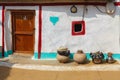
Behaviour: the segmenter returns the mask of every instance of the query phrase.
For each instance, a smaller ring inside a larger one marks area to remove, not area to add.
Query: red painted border
[[[99,5],[103,6],[106,5],[106,2],[62,2],[60,3],[0,3],[0,5],[11,6],[33,6],[37,5],[48,6],[52,6],[65,5]]]
[[[85,21],[73,21],[72,24],[72,34],[73,36],[80,35],[85,35]],[[80,32],[75,32],[74,29],[74,25],[77,24],[82,24],[82,31]]]
[[[2,9],[2,57],[4,57],[4,16],[5,10],[5,6],[3,6]]]
[[[120,2],[115,2],[116,7],[117,6],[120,6]]]
[[[106,4],[106,2],[73,2],[75,3],[71,2],[64,2],[62,3],[0,3],[0,6],[34,6],[38,5],[45,6],[55,6],[62,5],[60,6],[65,5],[98,5],[105,6]],[[120,6],[120,2],[115,2],[116,7],[117,6]]]
[[[38,43],[38,59],[40,59],[41,54],[40,56],[41,52],[41,48],[42,42],[41,44],[42,39],[41,35],[42,37],[42,8],[39,4],[39,30]]]

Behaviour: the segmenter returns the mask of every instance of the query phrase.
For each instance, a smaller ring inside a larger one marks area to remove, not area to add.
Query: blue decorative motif
[[[55,26],[58,21],[59,21],[59,17],[53,16],[52,17],[51,15],[50,20],[54,26]]]
[[[4,57],[7,57],[13,53],[13,51],[11,50],[6,51],[4,53]],[[2,58],[2,52],[0,52],[0,58]]]
[[[55,52],[41,52],[41,57],[40,58],[41,60],[45,60],[49,59],[56,60],[57,53]],[[114,55],[113,53],[113,58],[119,60],[120,60],[120,53],[118,54],[119,53],[115,53]],[[34,58],[32,59],[38,59],[38,53],[36,51],[34,54]],[[86,53],[87,59],[90,60],[91,60],[90,53]],[[73,59],[74,53],[70,53],[70,59]],[[104,55],[105,56],[104,59],[108,58],[107,57],[107,54],[105,52]]]

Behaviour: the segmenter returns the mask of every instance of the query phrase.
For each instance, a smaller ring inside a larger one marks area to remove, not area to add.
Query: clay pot
[[[99,64],[103,62],[104,58],[104,56],[102,52],[98,51],[99,52],[91,53],[90,54],[91,58],[92,56],[92,62],[96,64]]]
[[[114,63],[115,61],[112,56],[113,53],[112,52],[108,52],[108,56],[107,54],[108,58],[105,60],[109,63]]]
[[[80,63],[85,63],[87,59],[86,56],[82,50],[78,50],[74,55],[73,59],[74,59],[75,62]]]
[[[98,64],[102,63],[102,59],[100,59],[96,58],[92,60],[93,63]]]
[[[61,63],[67,63],[69,60],[69,56],[64,56],[57,54],[57,60]]]
[[[69,61],[70,51],[69,52],[68,48],[64,47],[60,47],[57,51],[57,60],[62,63],[65,63]]]

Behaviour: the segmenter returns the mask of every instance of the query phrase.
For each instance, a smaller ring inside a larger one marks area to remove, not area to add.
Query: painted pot
[[[115,61],[113,57],[112,56],[113,53],[112,52],[108,52],[108,55],[106,56],[108,56],[106,60],[108,63],[114,63]]]
[[[78,50],[74,55],[73,59],[74,59],[75,62],[80,63],[85,63],[87,59],[85,54],[82,50]]]
[[[69,56],[65,56],[57,54],[57,60],[61,63],[67,63],[69,60]]]
[[[104,56],[102,52],[98,51],[99,52],[91,53],[90,52],[91,59],[92,57],[92,62],[96,64],[99,64],[103,62],[104,58]]]
[[[68,48],[64,47],[60,47],[57,51],[57,60],[61,63],[65,63],[69,61],[70,51],[69,52]]]

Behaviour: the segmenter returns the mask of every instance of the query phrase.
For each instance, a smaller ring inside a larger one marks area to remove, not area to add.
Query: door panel
[[[19,14],[15,15],[15,18],[17,18],[15,23],[16,23],[15,27],[16,25],[15,31],[32,31],[33,29],[34,24],[33,21],[33,17],[34,16],[30,15],[25,14],[27,15],[22,14],[24,15]],[[21,25],[22,25],[22,26],[21,27]]]
[[[34,27],[35,23],[34,25],[34,18],[35,16],[34,11],[12,11],[12,28],[13,32],[12,30],[13,34],[13,51],[16,52],[33,53],[34,49],[34,29],[35,31]]]
[[[33,46],[35,45],[31,42],[33,42],[33,38],[32,40],[33,36],[31,35],[29,35],[19,34],[15,36],[16,41],[15,39],[16,43],[15,41],[15,50],[20,51],[33,51]]]

